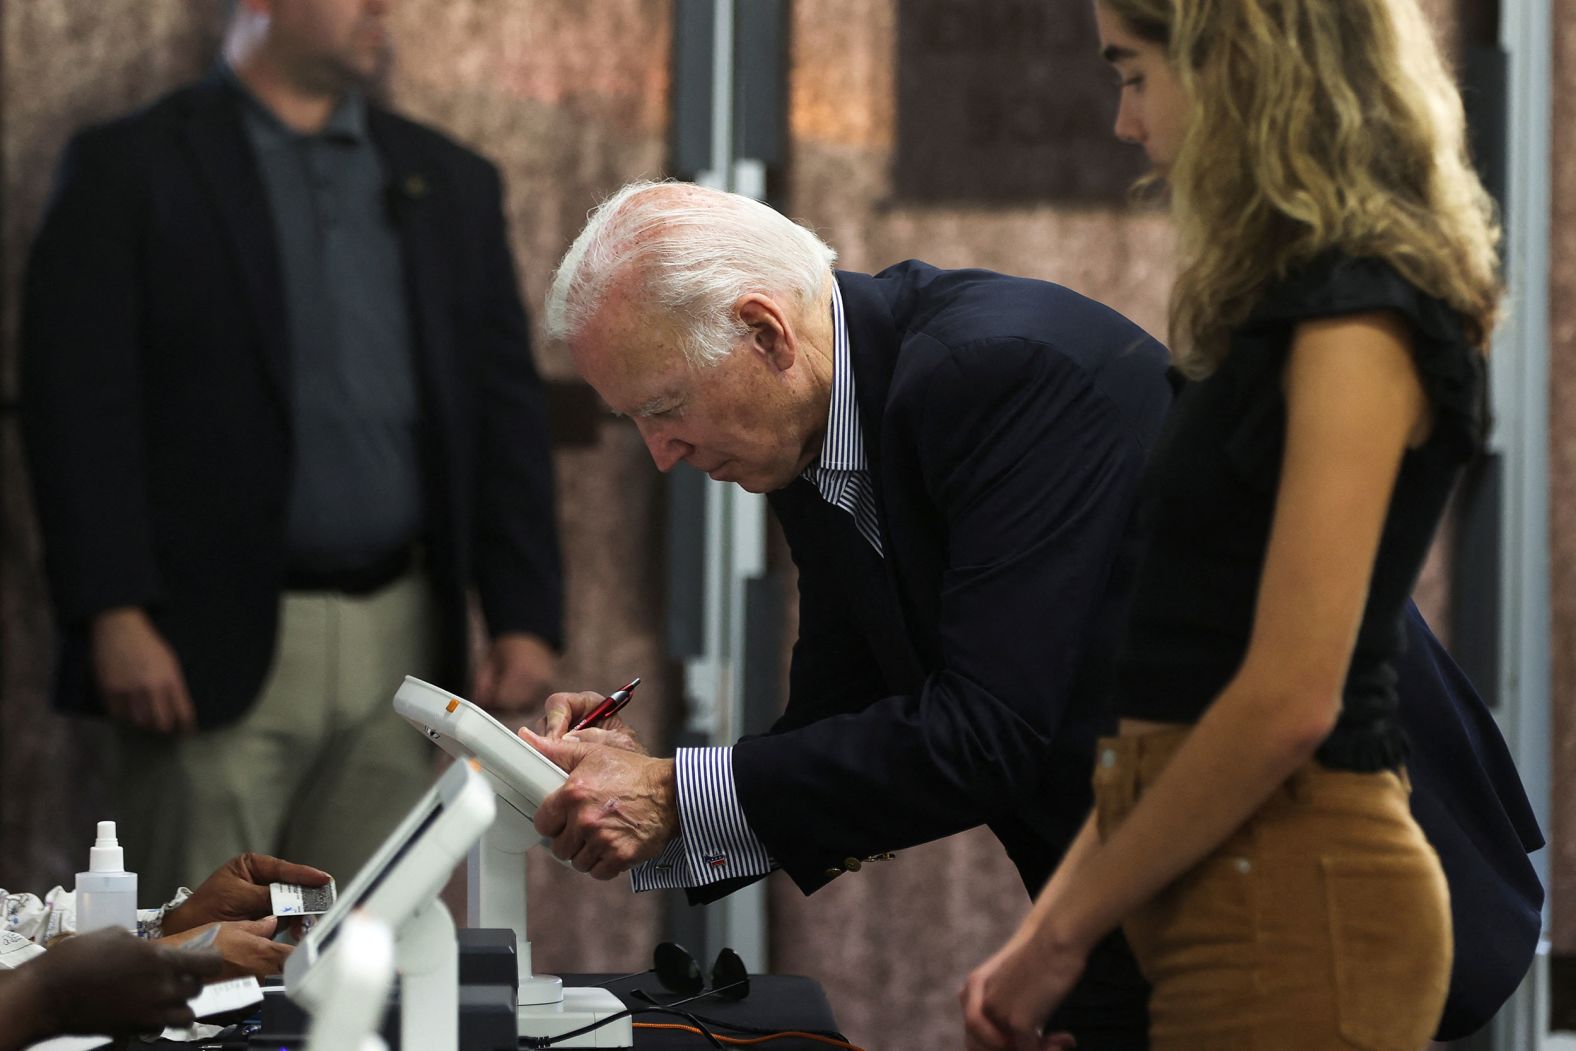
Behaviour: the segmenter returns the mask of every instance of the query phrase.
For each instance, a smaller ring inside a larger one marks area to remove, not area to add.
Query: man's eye
[[[1137,88],[1142,86],[1144,79],[1143,74],[1136,74],[1132,76],[1119,81],[1119,87],[1124,89],[1129,88]]]

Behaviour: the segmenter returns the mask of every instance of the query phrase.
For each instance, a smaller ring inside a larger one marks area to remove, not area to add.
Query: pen
[[[573,726],[569,732],[573,732],[588,727],[613,716],[629,703],[633,692],[642,680],[637,677],[606,698]]]

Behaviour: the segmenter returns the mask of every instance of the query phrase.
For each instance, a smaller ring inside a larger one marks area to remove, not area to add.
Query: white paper
[[[25,1051],[86,1051],[90,1049],[108,1046],[113,1042],[110,1036],[64,1036],[47,1040],[30,1045]]]
[[[239,978],[207,985],[197,996],[188,1001],[196,1017],[202,1018],[237,1010],[261,1003],[263,998],[260,984],[255,977],[245,976]]]
[[[263,996],[260,985],[254,977],[247,976],[208,985],[196,996],[187,1001],[197,1019],[236,1011],[261,1003]],[[197,1024],[190,1027],[167,1027],[161,1035],[165,1040],[188,1041],[207,1038],[215,1033],[214,1027]]]

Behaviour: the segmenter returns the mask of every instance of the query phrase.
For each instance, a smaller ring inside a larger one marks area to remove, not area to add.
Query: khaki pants
[[[1336,772],[1310,762],[1296,773],[1225,843],[1128,918],[1122,926],[1142,970],[1154,987],[1150,1006],[1153,1051],[1305,1051],[1355,1048],[1364,1051],[1418,1051],[1428,1044],[1443,1007],[1450,974],[1452,946],[1448,894],[1440,862],[1410,814],[1405,774]],[[1190,728],[1102,740],[1094,779],[1100,835],[1108,838],[1186,738]]]
[[[126,731],[121,732],[116,801],[128,869],[138,872],[143,905],[163,900],[178,885],[194,886],[232,856],[249,849],[324,868],[344,886],[431,783],[437,750],[392,710],[392,699],[405,673],[430,677],[436,655],[435,603],[425,576],[414,572],[365,597],[329,592],[296,592],[283,595],[275,659],[258,701],[240,723],[183,739]]]

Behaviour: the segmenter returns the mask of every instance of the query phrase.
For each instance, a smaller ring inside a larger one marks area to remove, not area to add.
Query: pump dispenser
[[[135,933],[137,926],[137,875],[124,870],[123,852],[116,835],[116,824],[112,821],[100,821],[97,826],[97,838],[90,852],[89,869],[76,875],[77,930],[83,932],[110,927],[122,928]]]

